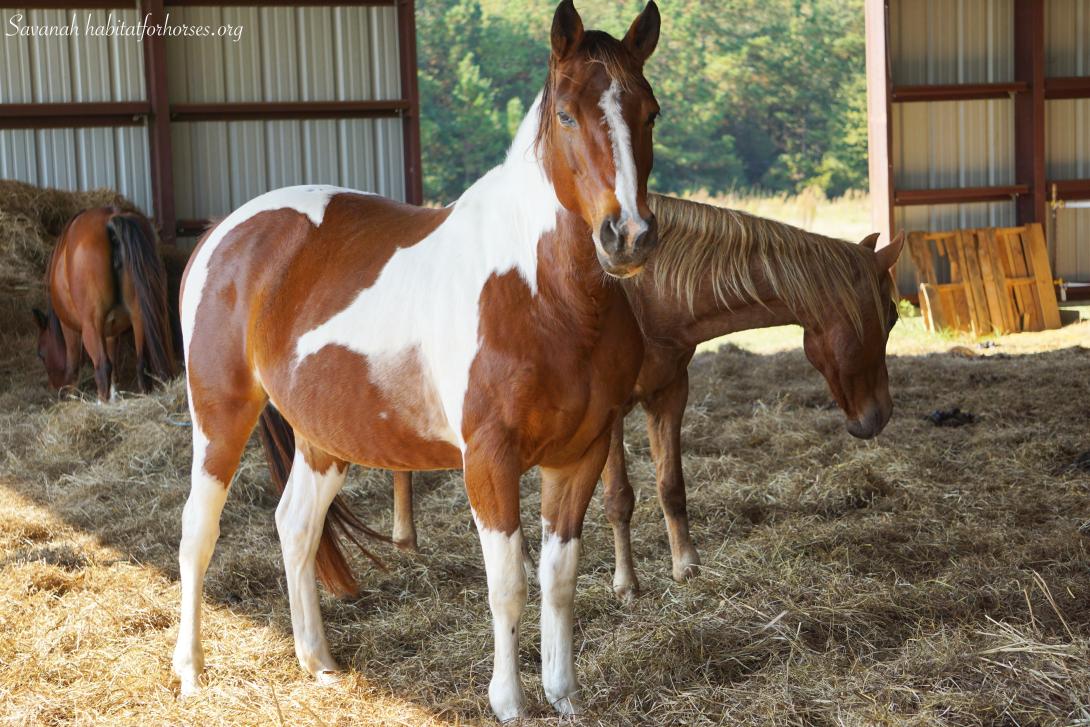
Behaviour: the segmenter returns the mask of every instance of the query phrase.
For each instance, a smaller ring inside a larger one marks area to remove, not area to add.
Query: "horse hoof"
[[[401,540],[394,538],[393,542],[396,547],[401,550],[408,553],[417,554],[419,553],[418,545],[415,539],[407,539]]]
[[[673,577],[675,581],[682,584],[696,577],[699,573],[700,566],[699,559],[694,562],[683,563],[673,569]]]
[[[623,605],[628,606],[632,605],[635,601],[639,594],[639,588],[638,583],[629,583],[619,584],[615,583],[613,589],[616,597]]]
[[[577,716],[583,714],[584,707],[580,698],[576,695],[571,695],[563,698],[551,703],[555,710],[562,716]]]
[[[341,683],[344,679],[344,675],[343,672],[332,670],[323,670],[315,673],[315,681],[321,686],[334,686]]]
[[[177,676],[179,697],[184,700],[193,698],[198,695],[201,690],[199,679],[196,675],[182,676]]]

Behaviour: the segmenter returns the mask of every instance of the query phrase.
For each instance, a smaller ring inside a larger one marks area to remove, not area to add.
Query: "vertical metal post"
[[[1028,90],[1015,96],[1015,160],[1016,182],[1029,185],[1029,194],[1018,197],[1017,205],[1017,223],[1045,222],[1047,195],[1045,173],[1045,104],[1044,7],[1043,0],[1014,0],[1014,64],[1015,80],[1027,82]]]
[[[890,242],[893,225],[893,174],[891,154],[892,143],[891,90],[891,72],[889,60],[888,41],[889,25],[888,20],[889,0],[864,0],[865,19],[868,132],[868,166],[873,228],[879,232],[886,243]]]
[[[417,77],[417,60],[414,0],[398,0],[397,10],[398,18],[400,76],[401,80],[402,98],[409,102],[409,109],[402,114],[406,196],[406,201],[412,204],[421,204],[423,200],[423,181],[421,156],[419,91]]]
[[[174,244],[176,239],[176,221],[173,186],[173,168],[168,94],[167,85],[165,39],[161,34],[144,36],[144,52],[146,95],[151,108],[148,125],[152,188],[156,219],[161,239],[165,244]],[[142,14],[150,25],[165,23],[164,0],[141,0],[140,6]]]

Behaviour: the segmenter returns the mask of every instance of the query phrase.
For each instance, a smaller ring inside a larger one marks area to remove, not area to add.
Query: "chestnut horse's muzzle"
[[[648,219],[634,218],[621,221],[620,217],[610,216],[604,219],[596,237],[596,247],[599,261],[607,274],[620,278],[627,278],[638,273],[658,243],[657,219],[652,214]]]
[[[866,411],[860,418],[847,420],[847,430],[852,436],[862,439],[870,439],[878,435],[884,428],[890,419],[892,412],[892,406],[885,408],[876,405],[868,406]]]

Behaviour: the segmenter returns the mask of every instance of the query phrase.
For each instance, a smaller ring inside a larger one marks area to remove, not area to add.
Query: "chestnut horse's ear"
[[[573,0],[562,0],[555,12],[551,32],[551,40],[552,52],[556,59],[562,60],[576,48],[582,40],[584,33],[583,25],[580,17],[575,8]]]
[[[889,244],[877,250],[876,255],[879,270],[890,270],[900,257],[905,239],[903,231],[900,231]]]
[[[33,308],[32,311],[40,331],[46,330],[48,326],[48,317],[44,312],[37,308]]]
[[[632,23],[623,41],[624,45],[634,54],[641,64],[647,60],[655,50],[659,38],[661,17],[657,5],[654,0],[650,0],[642,12]]]
[[[875,252],[877,240],[881,234],[876,232],[869,235],[860,241],[859,245],[863,246]]]

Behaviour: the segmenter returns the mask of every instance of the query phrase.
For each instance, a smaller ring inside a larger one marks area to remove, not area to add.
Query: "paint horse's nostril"
[[[625,248],[626,237],[624,229],[619,223],[618,218],[610,216],[604,219],[599,230],[599,241],[604,251],[612,255],[620,253]]]

